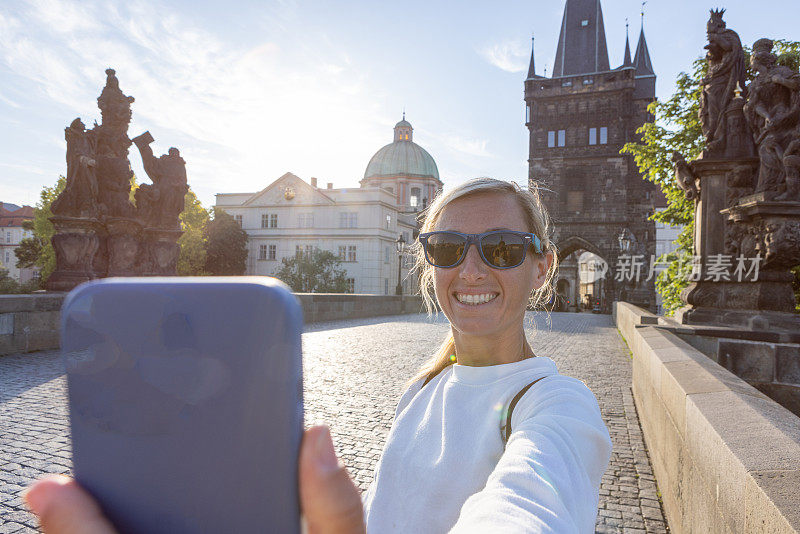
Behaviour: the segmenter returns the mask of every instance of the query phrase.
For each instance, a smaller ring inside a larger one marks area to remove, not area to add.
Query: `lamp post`
[[[632,233],[628,228],[624,228],[621,233],[618,237],[618,241],[620,250],[623,254],[627,254],[631,250],[632,238],[633,238]]]
[[[398,280],[396,288],[396,295],[402,295],[403,293],[401,281],[402,262],[402,258],[405,247],[406,241],[401,233],[395,243],[398,254]]]

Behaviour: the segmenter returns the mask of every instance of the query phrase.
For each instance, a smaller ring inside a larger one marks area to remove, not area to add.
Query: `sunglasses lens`
[[[523,262],[525,255],[525,240],[521,235],[499,231],[488,234],[481,239],[481,248],[483,255],[487,262],[496,267],[506,268],[517,266]]]
[[[434,266],[441,267],[448,267],[456,264],[462,256],[466,242],[465,238],[456,234],[452,234],[445,232],[430,235],[427,241],[426,250],[429,260]]]

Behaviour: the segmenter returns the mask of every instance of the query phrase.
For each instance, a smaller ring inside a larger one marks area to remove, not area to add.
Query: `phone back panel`
[[[299,532],[297,461],[302,432],[301,309],[294,295],[274,278],[231,278],[146,278],[108,279],[81,285],[68,296],[62,310],[62,349],[67,370],[75,476],[100,502],[105,512],[122,533]]]

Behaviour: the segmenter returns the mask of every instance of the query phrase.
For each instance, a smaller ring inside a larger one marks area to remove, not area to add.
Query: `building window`
[[[390,229],[391,227],[391,215],[386,214],[386,229]]]
[[[388,279],[384,279],[384,294],[387,295],[389,294],[389,281]]]
[[[7,231],[6,234],[6,243],[10,243],[11,241],[11,235],[10,231]]]
[[[558,133],[558,146],[560,147],[564,147],[565,145],[565,130],[559,130]]]
[[[278,226],[278,215],[276,214],[270,214],[269,225],[270,228],[277,228]]]
[[[608,140],[608,128],[606,127],[601,127],[600,130],[600,144],[607,144]]]
[[[348,246],[347,261],[350,262],[356,262],[357,260],[357,248],[358,247],[350,245],[352,246]]]
[[[258,258],[260,260],[266,260],[267,258],[267,245],[259,245],[259,249]]]
[[[419,204],[421,194],[420,192],[420,188],[412,187],[410,192],[410,196],[409,205],[416,208]]]
[[[555,145],[556,133],[555,131],[548,131],[547,138],[547,146],[551,148],[556,146]]]
[[[241,228],[243,225],[243,218],[241,214],[237,214],[239,215],[234,215],[234,218],[235,220],[239,225]]]
[[[341,261],[346,261],[346,253],[347,247],[345,246],[338,246],[338,256]]]
[[[357,212],[340,212],[340,228],[357,228],[358,224],[357,218],[358,214]]]
[[[353,278],[348,278],[346,279],[347,283],[347,293],[354,293],[355,287],[355,279]]]
[[[303,228],[313,228],[314,224],[314,220],[313,213],[299,213],[298,216],[298,227]]]
[[[269,218],[269,214],[265,213],[261,215],[261,228],[268,228]]]
[[[313,245],[305,245],[304,249],[304,253],[306,258],[309,259],[312,257],[313,249],[314,249]]]
[[[10,255],[9,251],[6,251],[5,254],[5,262],[7,266],[10,262]]]
[[[385,248],[384,263],[389,263],[391,260],[391,248],[387,246]]]
[[[597,143],[597,128],[589,128],[589,145],[596,145]]]
[[[583,191],[567,191],[567,211],[575,212],[579,212],[583,211]]]
[[[303,250],[301,245],[296,245],[295,252],[295,257],[298,258],[302,256],[302,250]]]
[[[525,122],[528,123],[530,122],[530,106],[528,105],[526,105],[525,110]]]
[[[268,248],[268,254],[267,259],[270,260],[276,260],[276,256],[277,246],[275,245],[269,245]]]
[[[563,82],[562,83],[562,87],[571,87],[573,85],[572,82],[573,81],[565,81]]]

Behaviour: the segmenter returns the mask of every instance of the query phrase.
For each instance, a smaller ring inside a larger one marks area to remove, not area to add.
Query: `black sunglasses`
[[[540,238],[532,233],[507,230],[497,230],[478,234],[466,234],[449,231],[436,231],[419,234],[419,240],[423,247],[427,262],[435,267],[446,268],[456,267],[463,261],[470,245],[474,243],[477,247],[481,257],[486,264],[496,269],[507,269],[516,267],[523,263],[529,246],[533,247],[534,252],[538,254],[542,253]]]

